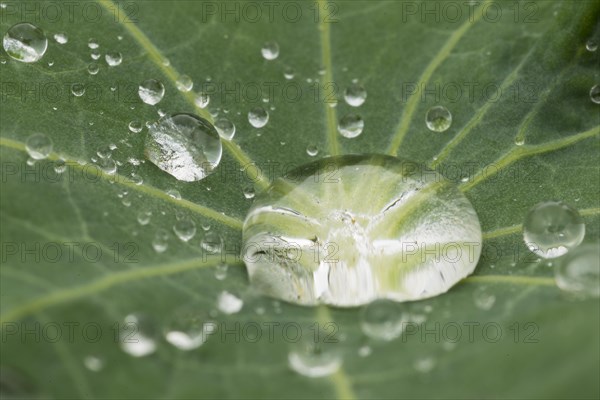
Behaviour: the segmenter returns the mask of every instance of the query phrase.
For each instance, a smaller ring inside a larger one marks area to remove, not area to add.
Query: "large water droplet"
[[[555,279],[557,284],[561,289],[582,297],[600,297],[600,248],[598,243],[586,243],[571,251],[562,258],[558,260],[559,264],[555,271]]]
[[[290,368],[297,373],[304,376],[312,378],[316,378],[330,375],[338,371],[342,363],[341,355],[336,347],[337,343],[329,343],[323,339],[317,341],[311,334],[303,335],[298,343],[293,344],[288,356],[288,363]]]
[[[108,65],[112,67],[120,65],[122,61],[122,54],[119,52],[109,52],[105,54],[105,59]]]
[[[600,85],[594,85],[591,89],[589,94],[592,101],[593,102],[597,104],[600,104]]]
[[[367,95],[365,88],[358,83],[353,83],[344,91],[344,98],[348,105],[355,107],[359,107],[365,102]]]
[[[120,336],[120,344],[122,349],[127,353],[135,357],[142,357],[152,354],[156,349],[156,343],[155,339],[156,335],[155,329],[150,320],[145,316],[137,314],[130,314],[125,318],[123,323],[119,332]]]
[[[193,114],[181,113],[161,118],[158,123],[149,126],[149,133],[145,145],[145,153],[150,161],[164,171],[183,181],[195,181],[200,180],[211,174],[220,162],[222,154],[222,146],[219,135],[213,126],[207,121]]]
[[[236,128],[233,122],[231,122],[228,118],[222,117],[215,120],[215,127],[217,131],[222,138],[226,140],[232,140],[235,134]]]
[[[348,114],[341,118],[338,124],[338,132],[343,136],[347,138],[354,138],[358,136],[362,133],[364,126],[364,121],[359,115],[355,114]]]
[[[6,33],[3,38],[3,45],[4,49],[9,56],[15,60],[28,63],[32,63],[41,59],[47,50],[48,41],[43,31],[34,25],[25,22],[13,25]]]
[[[148,79],[138,86],[138,94],[141,100],[145,103],[150,105],[154,105],[160,102],[165,94],[165,90],[164,86],[160,81],[153,79]]]
[[[415,163],[393,157],[377,156],[346,156],[326,158],[303,166],[274,182],[269,189],[256,197],[244,223],[242,248],[251,283],[262,293],[292,302],[309,305],[323,303],[339,306],[354,306],[368,303],[378,298],[387,298],[399,301],[422,299],[443,293],[475,269],[481,250],[481,230],[477,216],[468,200],[456,187],[438,174]],[[364,201],[367,193],[370,200]]]
[[[380,299],[372,302],[364,307],[361,314],[361,328],[364,334],[372,339],[390,341],[400,336],[408,319],[406,313],[402,310],[402,305],[393,301],[385,299]]]
[[[39,160],[47,158],[52,151],[53,147],[53,143],[49,137],[41,133],[37,133],[29,136],[26,141],[25,146],[27,152],[31,158],[35,160]]]
[[[525,243],[532,252],[541,257],[548,258],[553,258],[558,257],[566,253],[571,249],[579,245],[583,240],[585,233],[585,225],[577,210],[562,202],[550,201],[546,201],[538,204],[530,210],[525,219],[523,226],[523,234]]]
[[[190,240],[195,236],[196,232],[196,226],[193,220],[187,218],[183,218],[176,221],[173,227],[173,230],[180,240],[186,242]]]
[[[248,120],[251,125],[256,128],[260,128],[264,127],[267,123],[269,119],[269,115],[267,111],[263,108],[259,106],[254,108],[248,112]]]
[[[277,42],[273,41],[270,41],[265,43],[261,49],[261,53],[263,57],[267,60],[272,60],[276,59],[279,55],[279,46]]]
[[[226,291],[224,291],[219,294],[217,301],[217,306],[218,310],[225,314],[233,314],[238,312],[242,309],[243,305],[243,300],[232,294]]]
[[[452,121],[452,115],[446,107],[442,106],[434,106],[427,111],[425,120],[427,128],[435,132],[443,132],[447,130],[451,125]]]

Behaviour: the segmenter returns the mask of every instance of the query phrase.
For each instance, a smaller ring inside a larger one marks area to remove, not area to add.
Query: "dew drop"
[[[59,32],[61,33],[57,33],[53,36],[56,42],[60,44],[66,44],[68,41],[68,36],[65,34],[67,33]]]
[[[181,200],[182,198],[181,194],[180,193],[177,189],[168,189],[166,192],[166,194],[173,198],[177,200]]]
[[[119,52],[109,52],[105,54],[105,59],[108,65],[112,67],[120,65],[122,62],[122,54]]]
[[[586,43],[586,49],[590,52],[594,52],[597,50],[598,46],[598,45],[597,41],[593,39],[589,39]]]
[[[208,105],[210,101],[210,97],[207,93],[199,92],[201,93],[197,93],[194,99],[194,102],[196,106],[202,109],[206,108]]]
[[[600,104],[600,85],[594,85],[591,89],[589,94],[592,101],[593,102],[597,104]]]
[[[216,279],[219,280],[223,280],[227,277],[228,265],[225,263],[220,263],[215,267],[215,271],[214,274]]]
[[[200,244],[202,249],[211,254],[219,253],[222,249],[223,245],[223,240],[221,236],[217,232],[213,231],[207,231],[204,235],[202,239]]]
[[[57,174],[61,174],[65,172],[67,167],[66,162],[64,159],[60,158],[61,159],[57,159],[54,163],[54,170]]]
[[[224,291],[219,294],[217,301],[217,307],[219,311],[225,314],[231,314],[238,313],[242,309],[243,305],[243,300],[232,294],[226,291]]]
[[[159,228],[155,233],[152,243],[152,246],[154,250],[158,253],[162,253],[166,251],[168,247],[169,234],[168,233],[165,229]]]
[[[140,121],[134,120],[128,124],[129,131],[133,133],[138,133],[142,131],[143,125]]]
[[[145,154],[150,161],[162,170],[182,181],[198,181],[211,174],[220,162],[222,154],[222,145],[218,132],[208,121],[193,114],[182,113],[171,115],[167,115],[151,126],[145,144]]]
[[[267,60],[272,60],[276,59],[279,55],[279,46],[277,42],[273,41],[269,41],[269,42],[264,43],[262,48],[261,49],[261,53],[263,57]]]
[[[227,118],[221,117],[216,120],[214,125],[217,131],[222,138],[226,140],[232,140],[235,134],[236,130],[235,124]]]
[[[138,90],[138,94],[141,100],[145,103],[150,105],[154,105],[160,102],[165,94],[165,90],[164,86],[160,81],[153,79],[148,79],[140,84]]]
[[[288,355],[288,365],[292,370],[301,375],[312,378],[324,377],[332,374],[339,370],[342,363],[342,358],[337,348],[335,347],[336,343],[328,343],[322,340],[317,340],[311,335],[304,335],[298,343],[293,344]]]
[[[485,286],[480,286],[475,289],[473,293],[473,297],[476,307],[482,310],[486,311],[491,309],[495,303],[496,299],[495,295]]]
[[[4,49],[9,56],[15,60],[27,63],[32,63],[41,59],[47,50],[48,41],[43,31],[34,25],[25,22],[13,25],[6,33],[3,38],[3,45]]]
[[[96,356],[93,356],[89,355],[91,356],[86,356],[83,361],[84,366],[89,370],[93,372],[97,372],[101,371],[104,367],[104,361],[100,358]]]
[[[140,175],[135,173],[131,173],[131,180],[135,185],[139,185],[138,186],[143,184],[143,179]]]
[[[294,69],[290,67],[286,67],[283,72],[284,78],[288,80],[294,79],[295,73]]]
[[[253,199],[255,196],[255,191],[254,187],[250,186],[248,186],[243,189],[243,191],[244,197],[247,199]]]
[[[371,347],[367,345],[363,345],[365,346],[361,346],[358,350],[358,355],[361,357],[368,357],[370,354],[371,356],[372,351]]]
[[[91,59],[96,61],[100,59],[101,55],[100,52],[93,50],[90,54]]]
[[[27,152],[32,159],[37,160],[41,160],[47,158],[51,153],[53,148],[53,144],[50,138],[44,134],[40,133],[36,133],[29,136],[26,141],[25,146]]]
[[[124,322],[119,332],[120,336],[120,344],[123,351],[134,357],[143,357],[154,353],[156,349],[155,333],[154,328],[150,320],[145,316],[137,314],[131,314],[124,318]]]
[[[575,248],[582,242],[585,234],[585,225],[577,210],[562,202],[552,201],[548,201],[537,204],[530,210],[525,219],[523,226],[523,235],[525,243],[530,251],[543,258],[555,258],[565,254],[571,249]]]
[[[319,151],[316,145],[309,145],[306,150],[307,154],[312,157],[317,156]]]
[[[478,218],[470,203],[457,187],[437,173],[410,161],[379,155],[364,156],[350,155],[325,158],[305,165],[274,181],[272,185],[255,198],[243,225],[243,258],[247,267],[251,284],[261,293],[295,303],[310,305],[322,303],[346,307],[366,304],[378,298],[386,298],[398,301],[416,300],[435,296],[443,293],[474,270],[480,255],[482,236]],[[432,256],[436,243],[453,243],[452,250],[436,257]],[[373,201],[364,201],[363,193],[369,193]],[[335,246],[335,256],[331,255],[333,242]],[[324,182],[325,175],[331,178]]]
[[[207,320],[205,316],[200,312],[201,308],[196,305],[192,306],[186,305],[174,311],[172,317],[166,326],[164,335],[166,341],[178,349],[184,351],[189,351],[197,348],[204,344],[208,338],[216,329],[216,324],[211,321]]]
[[[88,47],[93,50],[99,48],[99,44],[97,40],[94,38],[90,38],[88,41]]]
[[[427,111],[425,120],[427,128],[435,132],[443,132],[447,130],[451,125],[452,121],[452,115],[446,107],[442,106],[434,106]]]
[[[187,218],[183,218],[175,222],[173,229],[174,232],[181,241],[187,242],[195,236],[196,232],[196,226],[193,220]]]
[[[357,83],[353,83],[345,90],[344,94],[344,98],[347,104],[354,107],[359,107],[366,101],[367,93],[364,87]]]
[[[559,264],[555,271],[555,280],[559,288],[583,298],[590,297],[600,298],[600,249],[598,243],[586,243],[574,249],[562,258],[558,260]]]
[[[99,67],[97,63],[90,63],[87,68],[89,74],[92,75],[96,75],[99,71]]]
[[[418,359],[414,362],[414,366],[415,370],[421,373],[429,373],[435,368],[436,362],[435,358],[431,357],[423,357]]]
[[[79,83],[74,83],[71,87],[71,92],[74,96],[79,97],[83,96],[85,93],[85,87],[83,84]]]
[[[147,225],[150,221],[152,214],[153,213],[149,210],[140,210],[137,215],[137,220],[139,224],[143,226]]]
[[[248,120],[251,125],[256,128],[260,128],[264,127],[267,123],[269,119],[269,115],[267,111],[263,108],[259,106],[254,108],[248,112]]]
[[[364,126],[364,121],[359,115],[355,114],[348,114],[340,119],[337,127],[339,133],[343,136],[347,138],[354,138],[358,136],[362,133]]]
[[[402,332],[407,319],[405,314],[402,310],[401,304],[385,299],[380,299],[372,302],[363,308],[361,314],[361,321],[360,325],[362,330],[365,335],[372,339],[379,340],[390,341],[400,336]]]
[[[517,137],[515,140],[515,145],[520,146],[524,145],[525,141],[526,140],[522,137]]]
[[[179,91],[184,92],[188,92],[192,90],[193,86],[193,82],[191,78],[187,75],[180,75],[177,80],[176,82],[176,86]]]

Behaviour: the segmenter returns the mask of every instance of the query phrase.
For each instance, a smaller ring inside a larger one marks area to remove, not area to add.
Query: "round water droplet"
[[[184,92],[188,92],[192,90],[193,86],[193,82],[191,78],[187,75],[180,75],[177,80],[176,82],[176,86],[179,91]]]
[[[451,125],[452,121],[452,115],[446,107],[442,106],[434,106],[427,111],[425,120],[427,128],[435,132],[443,132],[447,130]]]
[[[222,138],[226,140],[232,140],[235,134],[236,128],[233,122],[231,122],[228,118],[222,117],[216,120],[214,125],[217,131]]]
[[[218,132],[209,122],[193,114],[182,113],[173,115],[167,115],[151,126],[145,144],[145,153],[148,159],[159,168],[181,181],[198,181],[211,174],[220,162],[222,154],[222,145]]]
[[[215,271],[214,275],[217,280],[223,280],[226,278],[228,269],[228,265],[225,263],[220,263],[215,267]]]
[[[243,189],[243,191],[244,197],[247,199],[253,199],[255,196],[255,191],[254,187],[250,186],[248,186]]]
[[[177,189],[170,189],[166,191],[166,194],[173,198],[177,200],[181,200],[182,198],[181,194],[180,193]]]
[[[115,161],[111,158],[99,158],[96,163],[101,170],[105,173],[109,175],[114,175],[117,171],[117,165]]]
[[[591,89],[589,94],[592,101],[593,102],[597,104],[600,104],[600,85],[594,85]]]
[[[221,252],[223,245],[223,240],[221,236],[217,232],[213,231],[207,231],[204,235],[202,239],[200,244],[202,249],[203,249],[210,254],[213,254]]]
[[[558,260],[559,264],[555,271],[555,280],[559,288],[566,291],[574,294],[580,297],[600,297],[600,248],[598,243],[586,243],[574,249],[562,258]]]
[[[89,370],[93,372],[98,372],[103,369],[104,365],[104,361],[100,357],[94,356],[86,356],[83,361],[84,366]]]
[[[361,313],[361,328],[364,334],[370,338],[377,340],[381,340],[390,341],[400,336],[408,319],[406,313],[403,312],[402,305],[393,301],[385,299],[380,299],[372,302],[364,307]]]
[[[482,236],[478,218],[470,203],[457,187],[437,173],[415,163],[392,157],[378,155],[368,156],[351,155],[326,158],[303,166],[274,181],[270,187],[255,198],[243,225],[243,255],[252,285],[262,293],[291,302],[310,305],[324,303],[339,306],[355,306],[368,303],[378,298],[387,298],[399,301],[414,300],[431,297],[443,293],[474,270],[480,255]],[[365,193],[369,193],[369,201],[365,201]]]
[[[524,145],[525,141],[526,140],[522,137],[517,137],[515,140],[515,145],[520,146]]]
[[[292,370],[301,375],[312,378],[324,377],[332,374],[339,370],[342,363],[342,358],[337,347],[338,343],[329,343],[324,340],[315,340],[314,335],[303,335],[299,342],[293,344],[288,355],[288,365]]]
[[[96,75],[99,71],[99,67],[97,63],[90,63],[87,68],[89,74],[92,75]]]
[[[263,57],[267,60],[272,60],[276,59],[279,55],[279,46],[277,42],[273,41],[270,41],[265,43],[261,49],[261,53]]]
[[[202,307],[199,305],[187,305],[173,311],[171,319],[167,323],[164,330],[164,335],[167,342],[182,351],[189,351],[200,347],[216,329],[216,324],[208,319],[206,315],[201,311]]]
[[[83,96],[85,93],[85,87],[83,84],[79,83],[74,83],[71,87],[71,92],[74,96],[79,97]]]
[[[91,49],[98,49],[99,47],[99,45],[98,41],[94,38],[90,38],[88,41],[88,47]]]
[[[187,218],[183,218],[175,222],[173,230],[180,240],[186,242],[190,240],[195,236],[196,232],[196,226],[193,220]]]
[[[135,173],[131,173],[131,180],[134,184],[138,185],[138,186],[143,184],[143,179],[140,175]]]
[[[290,80],[294,78],[295,74],[295,73],[294,69],[290,67],[286,67],[284,70],[283,74],[285,79]]]
[[[122,54],[119,52],[109,52],[105,54],[105,59],[108,65],[112,67],[120,65],[122,61]]]
[[[90,57],[95,61],[100,59],[101,55],[99,51],[95,51],[95,50],[90,53]]]
[[[496,300],[496,296],[494,295],[492,291],[485,286],[480,286],[475,289],[473,293],[473,297],[476,307],[482,310],[490,310],[493,306]]]
[[[149,210],[142,210],[138,212],[137,219],[138,223],[143,226],[148,224],[150,221],[152,214],[153,213]]]
[[[133,133],[138,133],[142,131],[143,125],[140,121],[134,120],[128,124],[128,126],[129,130]]]
[[[232,294],[226,291],[224,291],[219,294],[217,301],[217,307],[219,311],[225,314],[231,314],[238,313],[242,309],[243,305],[243,300]]]
[[[256,128],[260,128],[264,127],[267,123],[269,119],[269,115],[267,111],[263,108],[259,106],[254,108],[248,112],[248,120],[251,125]]]
[[[154,238],[152,242],[152,246],[154,250],[158,253],[162,253],[166,251],[168,247],[169,234],[168,233],[165,229],[159,228],[156,232]]]
[[[44,159],[48,157],[52,151],[53,147],[53,143],[49,137],[41,133],[37,133],[29,136],[26,141],[25,146],[27,152],[32,159],[36,160],[40,160]]]
[[[591,52],[595,52],[597,50],[598,46],[598,42],[594,39],[589,39],[586,43],[586,49]]]
[[[341,118],[338,124],[338,132],[343,136],[347,138],[354,138],[358,136],[362,133],[364,126],[364,121],[359,115],[353,114],[348,114]]]
[[[318,154],[319,150],[318,150],[317,146],[313,145],[309,145],[306,150],[307,154],[312,157],[316,156]]]
[[[364,87],[357,83],[353,83],[345,90],[344,94],[344,98],[347,104],[354,107],[359,107],[366,101],[367,93]]]
[[[66,44],[68,41],[68,37],[66,34],[66,33],[61,32],[59,33],[54,34],[54,38],[57,43],[62,44]]]
[[[585,233],[585,225],[577,210],[564,203],[555,201],[542,202],[538,204],[530,210],[525,219],[523,226],[523,234],[525,243],[530,250],[537,255],[544,258],[555,258],[565,254],[570,250],[578,246],[583,240]]]
[[[54,170],[57,174],[61,174],[65,172],[67,167],[66,162],[64,159],[57,159],[54,163]]]
[[[203,109],[207,107],[210,101],[210,97],[208,94],[201,92],[202,93],[197,93],[194,100],[195,105],[200,108]]]
[[[123,350],[130,355],[136,357],[141,357],[149,355],[155,352],[156,348],[156,332],[152,322],[148,317],[138,314],[130,314],[125,318],[119,331],[120,339],[120,345]]]
[[[29,23],[18,23],[9,28],[3,38],[3,45],[4,49],[9,56],[15,60],[28,63],[32,63],[41,59],[47,50],[48,41],[43,31],[39,28]]]
[[[160,102],[165,94],[165,90],[164,86],[160,81],[153,79],[148,79],[140,84],[138,90],[138,94],[141,100],[145,103],[150,105],[154,105]]]

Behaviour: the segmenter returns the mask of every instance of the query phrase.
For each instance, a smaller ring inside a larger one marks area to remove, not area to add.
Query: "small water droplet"
[[[92,75],[96,75],[99,71],[99,67],[97,63],[90,63],[87,68],[89,74]]]
[[[141,100],[145,103],[150,105],[154,105],[160,102],[164,96],[165,92],[164,85],[160,81],[153,79],[147,79],[139,85],[138,94]]]
[[[442,106],[434,106],[427,111],[425,120],[427,128],[435,132],[443,132],[447,130],[451,126],[452,120],[452,115],[446,107]]]
[[[105,59],[108,65],[112,67],[120,65],[122,62],[122,54],[119,52],[109,52],[105,54]]]
[[[391,341],[401,335],[407,318],[400,304],[390,300],[384,299],[380,299],[372,302],[365,306],[361,313],[361,328],[364,334],[373,339],[378,340]]]
[[[85,92],[85,87],[83,84],[79,83],[74,83],[71,87],[71,92],[74,96],[79,97],[83,96]]]
[[[193,82],[191,78],[187,75],[180,75],[177,80],[176,82],[176,86],[179,91],[184,92],[188,92],[192,90],[193,86]]]
[[[286,67],[283,72],[284,78],[288,80],[294,79],[295,73],[294,69],[290,67]]]
[[[90,54],[90,58],[91,56],[92,60],[96,61],[100,59],[101,55],[99,51],[93,50]]]
[[[158,253],[162,253],[166,251],[168,247],[169,234],[168,233],[165,229],[159,228],[155,233],[152,243],[152,246],[154,250]]]
[[[133,133],[138,133],[142,131],[143,125],[141,122],[142,121],[132,120],[128,125],[129,130]]]
[[[216,279],[219,280],[223,280],[226,278],[228,269],[228,265],[225,263],[220,263],[215,267],[215,271],[214,274]]]
[[[348,114],[340,119],[337,127],[339,133],[343,136],[347,138],[354,138],[358,136],[362,133],[364,126],[364,121],[359,115],[355,114]]]
[[[88,41],[88,47],[91,49],[98,49],[99,47],[99,45],[98,41],[94,38],[90,38]]]
[[[15,60],[27,63],[32,63],[41,59],[47,50],[48,45],[48,41],[43,31],[34,25],[25,22],[16,24],[9,28],[3,38],[3,45],[4,49],[9,56]]]
[[[25,146],[27,152],[32,159],[37,160],[41,160],[47,158],[51,153],[53,148],[53,144],[50,138],[44,134],[40,133],[36,133],[29,136],[26,141]]]
[[[347,104],[354,107],[359,107],[366,101],[367,93],[364,87],[357,83],[353,83],[345,90],[344,94],[344,98]]]
[[[600,104],[600,85],[594,85],[591,89],[589,94],[592,101],[593,102],[597,104]]]
[[[429,373],[435,368],[436,362],[435,358],[431,357],[424,357],[417,359],[414,364],[414,366],[415,370],[421,373]]]
[[[482,310],[490,310],[493,306],[496,300],[496,296],[485,286],[480,286],[475,289],[473,293],[473,297],[476,307]]]
[[[264,127],[267,123],[269,119],[269,115],[267,111],[263,108],[259,106],[254,108],[248,112],[248,120],[251,125],[256,128],[260,128]]]
[[[319,151],[316,145],[309,145],[306,150],[307,154],[312,157],[317,156]]]
[[[54,161],[54,170],[57,174],[61,174],[65,172],[67,167],[66,162],[64,159],[60,158]]]
[[[594,39],[589,39],[586,43],[586,49],[591,52],[595,52],[597,50],[598,46],[598,42]]]
[[[221,236],[217,232],[213,231],[207,231],[204,235],[200,243],[202,249],[206,250],[210,254],[218,253],[222,250],[223,244],[223,240]]]
[[[139,186],[143,184],[143,178],[139,175],[135,173],[131,173],[131,179],[134,184]]]
[[[119,332],[120,338],[120,345],[123,351],[134,357],[143,357],[154,353],[157,347],[155,339],[156,335],[155,329],[150,319],[143,315],[137,314],[131,314],[126,316]]]
[[[140,210],[137,215],[137,220],[139,224],[143,226],[148,224],[150,221],[152,214],[153,213],[149,210]]]
[[[208,338],[216,329],[216,324],[206,318],[208,317],[201,312],[201,306],[195,305],[186,305],[174,311],[170,320],[166,325],[164,334],[167,342],[182,351],[189,351],[197,348],[204,344]]]
[[[61,32],[54,34],[54,36],[53,36],[56,42],[60,44],[65,44],[68,42],[68,38],[67,34],[63,32]]]
[[[247,199],[253,199],[255,196],[255,191],[254,187],[250,186],[248,186],[243,189],[243,191],[244,197]]]
[[[182,198],[181,194],[180,193],[177,189],[168,189],[166,192],[166,194],[173,198],[177,200],[181,200]]]
[[[232,140],[235,134],[236,130],[235,124],[227,118],[221,117],[215,121],[214,125],[217,131],[222,138],[226,140]]]
[[[181,219],[177,220],[173,227],[173,230],[179,239],[185,242],[189,241],[195,236],[196,232],[196,226],[193,220],[186,218]]]
[[[98,372],[102,370],[104,366],[104,362],[100,357],[89,355],[91,356],[86,356],[83,361],[84,366],[89,370],[93,372]]]
[[[292,345],[288,357],[288,365],[292,370],[301,375],[312,378],[324,377],[332,374],[339,370],[342,363],[342,358],[336,346],[339,343],[329,343],[312,335],[303,335],[299,342]]]
[[[208,105],[210,101],[210,96],[203,92],[199,92],[201,93],[197,93],[194,99],[194,102],[196,106],[202,109],[206,108]]]
[[[225,314],[233,314],[238,312],[242,309],[243,305],[243,300],[232,294],[226,291],[222,291],[219,295],[217,301],[217,307],[219,311]]]
[[[192,114],[180,113],[181,114],[167,115],[151,126],[145,144],[145,153],[148,159],[159,168],[180,180],[189,182],[200,180],[211,174],[220,162],[222,154],[222,145],[219,135],[214,126],[204,119]]]
[[[585,233],[585,225],[577,210],[562,202],[550,201],[537,204],[530,210],[525,219],[523,226],[523,235],[525,243],[532,252],[541,257],[548,258],[555,258],[565,254],[570,250],[578,246],[583,240]]]
[[[590,297],[600,298],[600,249],[598,243],[586,243],[571,251],[562,258],[558,260],[559,264],[555,270],[555,280],[558,287],[579,297],[585,298]]]
[[[267,60],[272,60],[276,59],[279,55],[279,46],[277,42],[273,41],[269,41],[265,43],[264,43],[262,48],[261,49],[261,53],[263,57]]]
[[[372,350],[370,346],[366,345],[362,346],[358,349],[358,355],[361,357],[367,357],[372,354]]]

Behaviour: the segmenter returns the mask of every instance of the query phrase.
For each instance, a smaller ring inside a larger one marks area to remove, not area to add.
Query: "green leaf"
[[[242,398],[483,398],[599,398],[599,305],[597,299],[573,301],[554,285],[552,267],[530,255],[523,244],[520,224],[529,208],[541,201],[557,198],[578,208],[586,223],[586,242],[597,242],[600,231],[599,113],[588,92],[599,81],[598,53],[585,50],[586,40],[600,35],[600,3],[593,1],[486,1],[474,6],[457,2],[295,2],[290,5],[237,2],[124,2],[119,5],[103,0],[97,3],[8,2],[0,11],[2,32],[25,19],[45,30],[50,46],[40,62],[28,64],[13,61],[2,50],[0,146],[2,168],[0,226],[2,239],[1,296],[2,347],[0,389],[6,397],[99,398],[219,397]],[[242,221],[250,204],[242,190],[253,183],[257,191],[292,167],[314,160],[305,151],[310,144],[319,147],[319,156],[354,153],[388,153],[427,164],[458,183],[478,213],[484,233],[484,252],[474,274],[441,296],[411,305],[424,308],[427,321],[393,342],[371,343],[372,355],[361,357],[357,350],[367,342],[360,332],[360,309],[310,308],[274,303],[249,289],[244,264],[231,253],[227,279],[214,279],[218,257],[206,257],[199,246],[205,224],[222,236],[228,252],[240,251]],[[180,93],[174,84],[180,73],[190,75],[197,89],[213,91],[208,109],[227,113],[238,129],[234,141],[224,143],[224,156],[216,173],[198,183],[179,182],[147,161],[135,167],[128,159],[142,160],[146,128],[138,134],[128,132],[129,121],[156,121],[158,112],[191,112],[210,119],[208,111],[194,106],[194,92]],[[125,316],[138,311],[152,318],[159,333],[180,307],[192,307],[218,323],[218,330],[197,350],[182,352],[159,338],[156,353],[136,359],[121,350],[116,336]],[[344,360],[341,370],[326,378],[307,378],[290,371],[286,361],[295,322],[307,337],[317,328],[334,333]],[[28,167],[24,141],[35,131],[51,137],[55,149],[48,159]],[[441,103],[453,113],[453,125],[444,133],[429,132],[424,123],[426,109]],[[101,57],[97,76],[88,74],[90,37],[99,39],[99,52],[121,51],[123,64],[110,68]],[[157,106],[145,105],[137,96],[137,84],[152,77],[165,83],[166,95]],[[115,176],[104,174],[90,164],[97,151],[112,143],[118,146],[112,156],[121,163]],[[337,118],[355,111],[365,120],[364,132],[353,140],[336,133]],[[189,243],[180,242],[172,233],[176,213],[184,212],[195,221],[199,231]],[[210,314],[224,289],[244,299],[244,307],[237,315]],[[368,91],[366,103],[356,110],[343,102],[343,91],[356,77]],[[272,106],[269,123],[259,131],[251,127],[245,114],[255,105]],[[171,231],[168,250],[158,254],[151,246],[156,230]],[[277,40],[281,50],[278,59],[266,62],[260,55],[263,42]],[[483,289],[496,298],[489,311],[477,307],[473,298]],[[105,367],[96,372],[84,367],[85,357],[100,357]],[[144,209],[153,212],[149,225],[140,226],[136,214]],[[73,98],[69,86],[83,82],[87,94]],[[67,171],[59,176],[52,169],[59,158],[67,160]],[[55,32],[65,32],[70,40],[62,46],[51,39]],[[255,323],[263,330],[259,341],[249,336]],[[287,65],[297,72],[290,82],[282,76]],[[184,199],[176,200],[165,192],[177,189]],[[131,179],[132,171],[144,178],[140,186]],[[420,372],[422,364],[434,364],[430,372]],[[252,3],[263,11],[257,19]],[[131,206],[123,205],[123,189]],[[446,343],[462,333],[455,345]],[[51,3],[62,13],[53,15]]]

